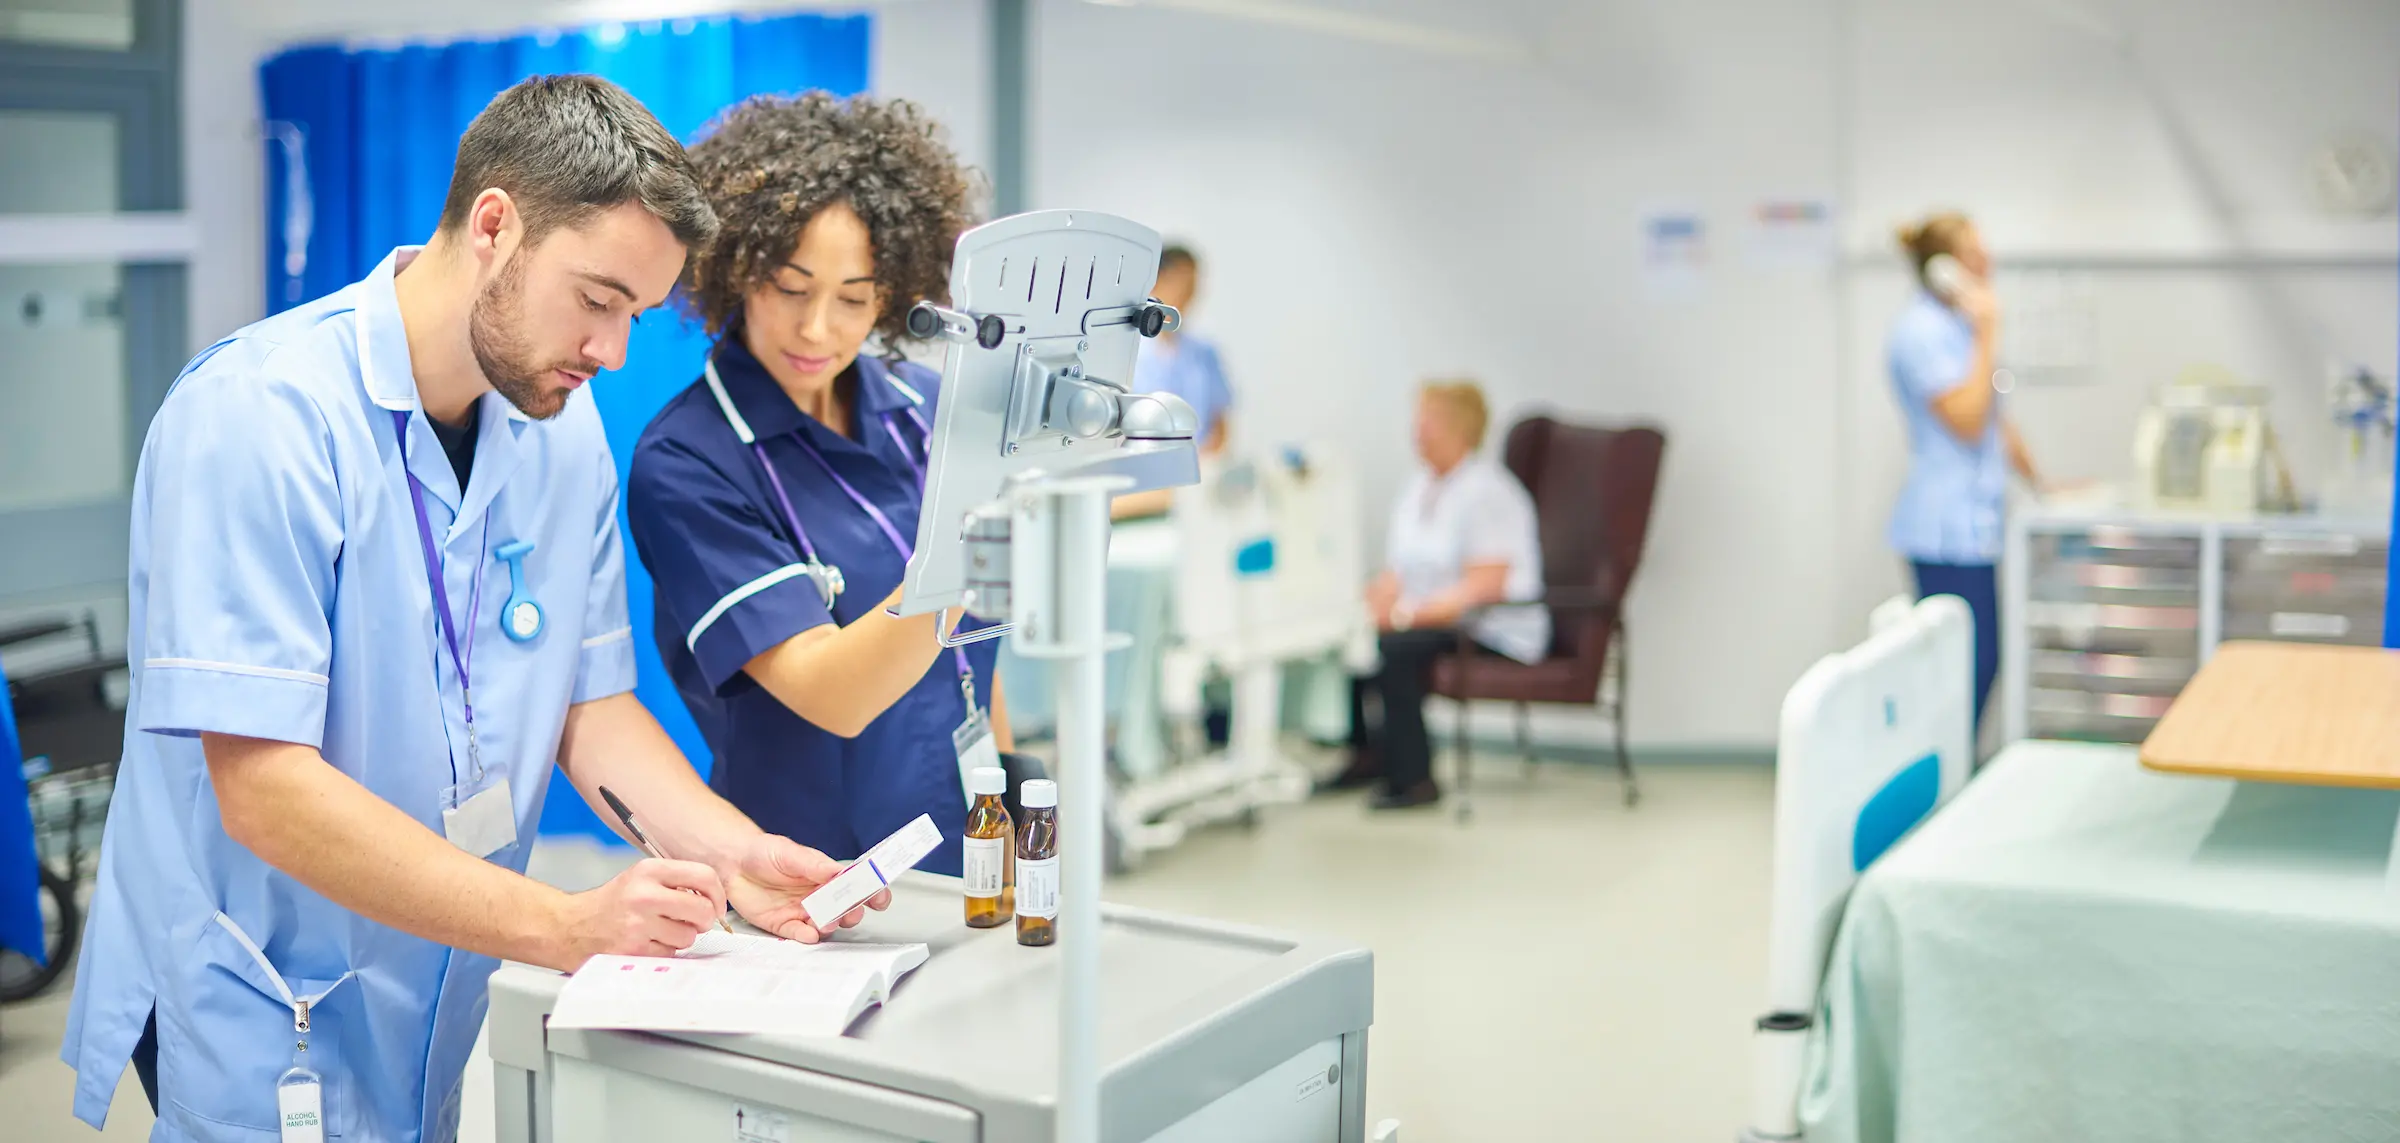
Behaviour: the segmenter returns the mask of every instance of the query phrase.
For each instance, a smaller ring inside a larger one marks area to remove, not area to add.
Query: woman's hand
[[[1392,630],[1393,613],[1400,595],[1400,586],[1396,576],[1385,571],[1369,584],[1366,590],[1366,600],[1373,623],[1380,632]]]
[[[1999,328],[2000,312],[1996,297],[1988,282],[1981,279],[1974,279],[1961,285],[1952,300],[1953,304],[1968,321],[1976,336],[1988,343],[1996,342]]]
[[[810,920],[801,903],[806,897],[842,871],[843,866],[823,854],[784,837],[761,834],[744,849],[730,868],[721,871],[727,902],[750,923],[774,935],[804,943],[816,943],[825,935]],[[881,910],[890,906],[888,889],[842,918],[836,927],[847,928],[860,924],[866,908]]]

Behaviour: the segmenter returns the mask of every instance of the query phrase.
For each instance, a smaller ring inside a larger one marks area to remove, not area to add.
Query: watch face
[[[538,631],[540,620],[539,609],[532,602],[521,602],[511,609],[510,621],[515,632],[520,638],[530,638]]]

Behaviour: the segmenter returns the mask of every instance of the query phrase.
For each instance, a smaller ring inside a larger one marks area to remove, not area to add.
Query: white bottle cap
[[[1006,772],[1000,767],[976,767],[971,772],[971,794],[979,796],[1004,794],[1007,784]]]
[[[1057,807],[1058,802],[1057,784],[1053,781],[1045,779],[1029,779],[1022,784],[1020,791],[1022,805],[1028,809]]]

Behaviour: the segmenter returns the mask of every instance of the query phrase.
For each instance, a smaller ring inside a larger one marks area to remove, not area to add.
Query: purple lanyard
[[[413,512],[420,536],[423,558],[440,629],[460,680],[473,781],[481,782],[483,772],[473,710],[469,670],[475,637],[475,621],[480,612],[480,588],[482,580],[480,561],[473,582],[465,643],[459,640],[424,499],[424,485],[408,467],[408,410],[393,410],[404,472],[411,487]],[[491,517],[486,515],[482,537],[487,543]],[[451,762],[454,786],[458,779],[455,756]]]
[[[831,464],[797,429],[790,435],[852,502],[877,524],[904,562],[913,556],[913,547],[884,513],[837,472]],[[768,477],[785,518],[805,558],[814,564],[820,560],[761,442],[752,441],[751,448]],[[892,412],[881,415],[880,422],[917,479],[921,496],[928,474],[897,429]],[[971,664],[962,646],[952,648],[971,719],[977,709]],[[916,427],[930,444],[930,429],[914,408],[905,410]]]

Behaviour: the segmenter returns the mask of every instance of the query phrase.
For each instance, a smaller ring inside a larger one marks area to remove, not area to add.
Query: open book
[[[769,936],[730,934],[712,930],[701,934],[692,947],[674,958],[593,956],[566,984],[549,1022],[553,1028],[839,1036],[867,1009],[886,1001],[899,980],[928,959],[926,945],[835,942],[807,945]]]

